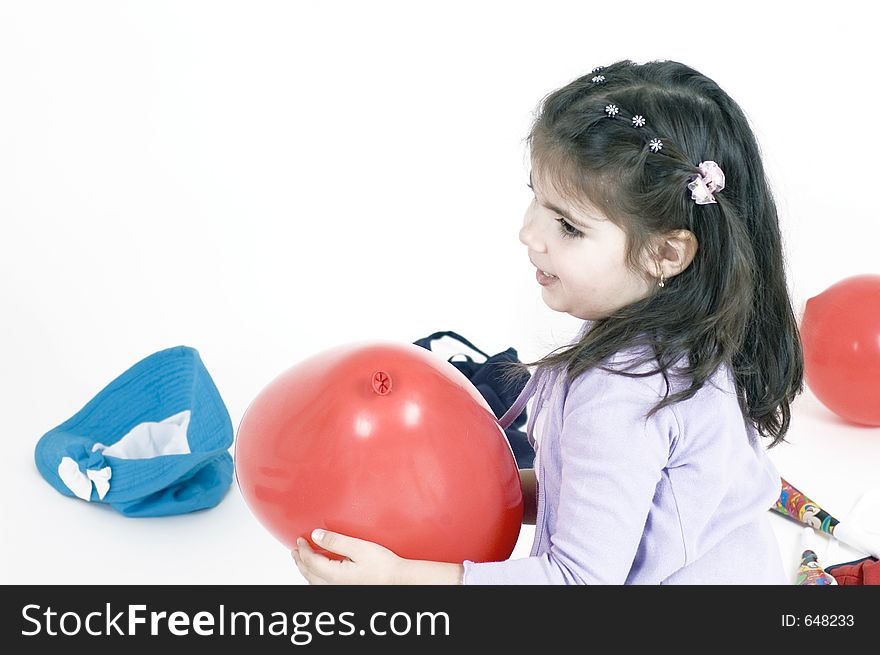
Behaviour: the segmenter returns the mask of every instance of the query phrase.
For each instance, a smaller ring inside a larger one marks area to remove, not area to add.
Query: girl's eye
[[[563,238],[580,238],[584,234],[575,228],[563,218],[558,218],[554,220],[556,220],[560,225],[560,232]]]
[[[564,219],[560,217],[556,219],[560,224],[560,232],[564,238],[579,238],[583,236],[583,233],[578,230]],[[528,188],[535,191],[530,183],[526,183]]]

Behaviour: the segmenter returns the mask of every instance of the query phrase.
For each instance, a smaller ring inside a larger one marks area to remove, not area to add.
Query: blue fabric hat
[[[220,502],[232,482],[233,462],[228,450],[233,440],[233,428],[226,406],[196,350],[185,346],[179,346],[155,353],[137,363],[109,384],[71,418],[44,435],[36,445],[35,460],[39,473],[60,493],[92,502],[106,503],[126,516],[143,517],[179,514],[212,507]]]

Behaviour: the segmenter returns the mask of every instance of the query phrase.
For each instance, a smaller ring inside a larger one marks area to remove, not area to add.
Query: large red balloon
[[[404,558],[452,562],[505,560],[511,553],[519,535],[522,518],[522,497],[517,464],[504,433],[484,398],[461,372],[432,352],[409,343],[360,342],[337,347],[316,355],[288,369],[264,388],[248,407],[238,428],[235,452],[236,477],[246,503],[260,522],[289,549],[300,536],[310,539],[311,529],[321,528],[379,543]]]
[[[880,275],[859,275],[842,280],[807,301],[801,327],[805,364],[805,378],[809,387],[823,404],[841,417],[856,423],[874,426],[880,425]]]

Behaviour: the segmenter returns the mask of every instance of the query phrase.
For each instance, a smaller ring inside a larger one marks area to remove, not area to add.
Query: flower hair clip
[[[595,84],[599,84],[603,83],[607,80],[606,79],[604,75],[598,75],[592,78],[592,82]]]
[[[692,192],[691,198],[699,205],[706,204],[716,204],[717,202],[712,194],[723,189],[725,185],[725,178],[724,173],[717,163],[710,160],[700,162],[699,167],[700,173],[696,175],[688,185],[688,189]]]
[[[630,121],[632,126],[637,129],[645,126],[647,121],[643,115],[637,114],[631,117]],[[619,114],[620,110],[618,106],[612,103],[605,106],[604,109],[605,114],[610,118],[614,118]],[[655,153],[659,152],[662,149],[663,145],[662,141],[658,138],[652,138],[648,145],[651,151]],[[594,82],[597,80],[594,77]]]

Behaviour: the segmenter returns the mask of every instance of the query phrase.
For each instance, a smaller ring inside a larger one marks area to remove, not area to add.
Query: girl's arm
[[[523,500],[523,514],[522,523],[527,524],[534,525],[536,521],[537,506],[536,499],[537,482],[534,469],[519,469]]]
[[[464,564],[403,559],[379,544],[324,530],[314,530],[311,538],[326,550],[345,556],[344,561],[332,560],[314,551],[305,539],[299,538],[291,554],[300,572],[310,584],[439,584],[457,585],[463,583]]]
[[[545,437],[558,448],[558,489],[551,500],[556,509],[553,524],[547,526],[547,546],[541,554],[497,562],[464,562],[463,583],[468,585],[497,584],[624,584],[636,558],[659,482],[669,459],[673,441],[679,434],[678,422],[671,406],[666,406],[646,420],[645,415],[662,395],[657,385],[594,368],[573,381],[564,400],[565,410],[560,434],[548,432]],[[675,566],[674,558],[681,553],[650,553],[650,565]],[[537,490],[542,497],[546,488]]]

